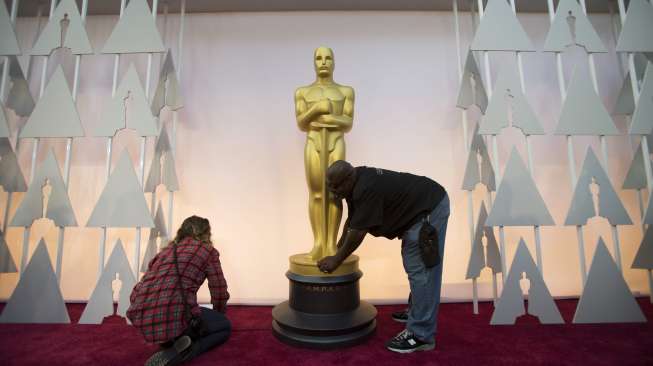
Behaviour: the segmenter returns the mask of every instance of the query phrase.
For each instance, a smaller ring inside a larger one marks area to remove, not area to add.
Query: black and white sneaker
[[[386,345],[387,349],[394,352],[403,353],[409,353],[417,351],[424,351],[431,350],[435,348],[435,343],[427,343],[422,341],[415,337],[416,336],[406,329],[387,342]]]
[[[162,350],[154,354],[146,361],[145,366],[171,366],[180,364],[184,359],[184,357],[190,350],[192,342],[191,338],[187,336],[182,336],[174,341],[171,347]]]
[[[408,308],[406,309],[401,311],[395,312],[392,313],[392,319],[398,322],[405,323],[406,323],[408,319],[408,314],[409,310]]]

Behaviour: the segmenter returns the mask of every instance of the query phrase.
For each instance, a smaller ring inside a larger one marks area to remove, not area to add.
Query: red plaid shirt
[[[147,272],[133,289],[130,298],[131,304],[127,312],[127,316],[134,326],[142,332],[146,341],[154,343],[161,343],[172,339],[180,335],[187,328],[188,322],[180,292],[177,287],[178,279],[174,262],[173,248],[177,248],[177,259],[186,299],[194,315],[200,314],[196,293],[207,277],[213,307],[216,311],[226,312],[226,303],[229,297],[219,258],[219,253],[212,245],[200,242],[189,237],[184,239],[176,245],[171,244],[165,248],[150,261]]]

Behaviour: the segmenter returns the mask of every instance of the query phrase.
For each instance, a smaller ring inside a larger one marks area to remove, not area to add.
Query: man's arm
[[[339,267],[341,263],[359,247],[368,231],[366,230],[360,230],[346,227],[341,238],[338,243],[338,248],[337,253],[333,256],[328,256],[318,261],[318,268],[324,272],[330,273]]]

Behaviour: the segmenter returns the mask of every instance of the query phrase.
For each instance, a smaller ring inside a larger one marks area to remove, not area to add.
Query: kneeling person
[[[401,251],[404,268],[408,276],[411,293],[411,302],[405,330],[386,343],[388,350],[405,353],[421,350],[429,350],[435,348],[435,336],[442,278],[442,260],[436,265],[426,265],[423,259],[418,239],[423,225],[427,223],[434,227],[437,233],[436,251],[442,258],[448,218],[450,213],[449,198],[444,188],[436,182],[426,177],[369,167],[352,167],[348,162],[340,160],[333,163],[327,170],[327,187],[335,197],[347,200],[348,214],[335,256],[326,256],[318,262],[318,267],[324,272],[331,273],[360,245],[366,233],[391,239],[402,237],[402,246]]]
[[[130,297],[131,305],[127,312],[127,316],[134,326],[140,330],[147,342],[160,344],[162,350],[153,355],[145,364],[159,366],[180,364],[225,342],[231,333],[231,323],[225,316],[226,306],[229,295],[221,267],[218,251],[212,246],[209,220],[196,216],[191,216],[183,222],[174,240],[150,261],[147,272],[134,288]],[[197,301],[197,291],[206,278],[208,282],[213,310],[198,306]]]

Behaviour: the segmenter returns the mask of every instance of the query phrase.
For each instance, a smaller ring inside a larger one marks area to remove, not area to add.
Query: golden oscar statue
[[[313,248],[309,253],[295,255],[290,258],[291,270],[308,275],[325,275],[317,270],[316,261],[326,256],[334,255],[337,251],[336,244],[342,213],[342,205],[340,200],[333,200],[326,189],[325,174],[329,165],[337,160],[345,159],[345,145],[344,134],[352,129],[354,110],[354,90],[350,87],[337,84],[333,80],[333,73],[335,65],[333,51],[326,47],[318,47],[314,53],[314,66],[317,79],[311,84],[297,89],[294,96],[297,125],[301,131],[306,132],[307,136],[304,152],[305,171],[309,194],[309,217],[314,239]],[[355,271],[358,257],[352,255],[334,275]]]
[[[312,250],[308,253],[297,254],[290,257],[290,268],[286,275],[290,281],[290,299],[273,308],[273,330],[276,337],[286,343],[303,347],[318,348],[335,348],[359,343],[367,339],[375,330],[376,309],[368,303],[360,300],[358,281],[363,274],[358,268],[358,257],[352,254],[332,273],[326,274],[318,270],[317,261],[325,256],[335,255],[337,249],[336,244],[342,213],[342,201],[331,198],[326,188],[326,170],[332,162],[345,158],[345,133],[350,131],[353,125],[354,105],[354,90],[350,87],[337,84],[333,81],[334,55],[330,48],[320,47],[314,51],[313,61],[317,79],[311,84],[297,89],[294,97],[297,126],[307,135],[304,153],[305,171],[309,194],[309,217],[314,239]]]

